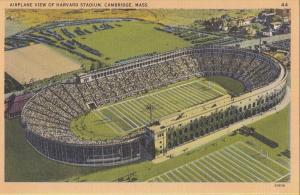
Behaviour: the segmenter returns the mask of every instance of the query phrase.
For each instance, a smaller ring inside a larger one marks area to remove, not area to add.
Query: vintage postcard
[[[154,1],[2,1],[0,10],[2,18],[0,29],[2,37],[1,42],[2,100],[1,159],[0,193],[123,193],[180,193],[239,194],[243,193],[260,194],[298,194],[299,185],[299,4],[298,0],[272,1],[242,1],[238,3],[232,0],[216,1],[182,1],[176,0]]]

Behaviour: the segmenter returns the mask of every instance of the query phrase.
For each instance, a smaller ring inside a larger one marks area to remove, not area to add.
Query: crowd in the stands
[[[90,82],[65,84],[57,84],[43,89],[30,100],[25,107],[22,118],[30,130],[47,138],[52,139],[58,139],[68,143],[99,143],[103,141],[92,141],[82,140],[74,135],[70,129],[70,123],[72,119],[80,116],[92,109],[101,105],[118,101],[130,96],[134,96],[142,94],[150,90],[158,88],[178,81],[187,79],[199,73],[206,76],[213,75],[225,75],[239,80],[246,86],[246,92],[267,84],[273,81],[279,75],[279,67],[260,61],[257,57],[244,54],[226,53],[215,53],[200,53],[189,56],[183,56],[151,65],[142,67],[135,69],[104,77],[98,78]]]

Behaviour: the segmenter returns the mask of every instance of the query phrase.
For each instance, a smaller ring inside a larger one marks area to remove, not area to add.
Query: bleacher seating
[[[205,76],[218,75],[225,75],[241,81],[245,86],[248,91],[261,87],[273,81],[278,76],[279,72],[278,67],[260,60],[255,55],[250,56],[242,53],[224,52],[204,52],[191,55],[185,55],[180,57],[167,60],[163,60],[157,63],[128,71],[95,79],[91,82],[83,83],[56,84],[40,91],[37,95],[32,98],[23,111],[23,120],[26,121],[27,128],[49,139],[57,139],[54,137],[59,137],[68,143],[89,143],[87,142],[97,143],[102,141],[93,141],[81,140],[77,137],[69,130],[69,126],[72,119],[82,115],[90,110],[89,105],[92,103],[97,106],[118,101],[128,97],[138,95],[150,90],[159,88],[168,84],[187,79],[200,73]]]

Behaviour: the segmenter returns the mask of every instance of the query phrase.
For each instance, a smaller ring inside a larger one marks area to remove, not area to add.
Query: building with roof
[[[9,119],[16,118],[21,116],[21,113],[23,108],[26,103],[33,95],[32,93],[29,93],[20,95],[17,96],[13,94],[6,99],[5,102],[5,117]]]

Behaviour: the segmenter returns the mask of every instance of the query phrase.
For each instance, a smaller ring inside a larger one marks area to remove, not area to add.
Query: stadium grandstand
[[[61,83],[50,86],[41,90],[27,102],[22,112],[22,123],[26,130],[26,137],[29,143],[39,152],[48,158],[62,162],[86,166],[114,166],[142,160],[149,160],[161,155],[167,155],[168,150],[195,139],[199,139],[203,136],[249,117],[265,112],[276,105],[283,99],[286,89],[286,70],[278,61],[264,54],[256,53],[250,50],[225,47],[209,46],[211,47],[187,48],[160,54],[156,54],[146,58],[137,59],[120,64],[110,68],[79,75],[76,83]],[[86,114],[92,110],[105,105],[115,103],[127,98],[143,94],[151,90],[194,77],[205,77],[214,75],[230,77],[243,83],[245,90],[242,94],[232,94],[200,104],[201,108],[196,106],[193,110],[185,111],[183,117],[171,116],[146,125],[124,136],[109,140],[93,140],[81,139],[70,130],[70,124],[72,120]]]

